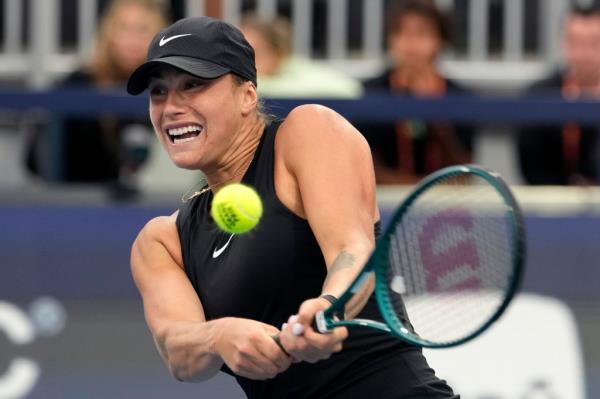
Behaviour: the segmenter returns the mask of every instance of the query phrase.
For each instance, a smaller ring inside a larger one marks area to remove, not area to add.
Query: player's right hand
[[[287,369],[290,365],[292,359],[284,353],[271,336],[280,332],[277,328],[257,321],[239,318],[225,318],[215,341],[215,351],[222,359],[225,364],[237,375],[256,380],[270,379]]]
[[[304,301],[300,307],[298,314],[291,317],[286,324],[282,327],[281,343],[294,360],[314,363],[329,358],[332,354],[342,350],[342,343],[348,336],[348,332],[346,327],[339,327],[335,328],[328,334],[322,334],[312,329],[312,322],[317,312],[325,309],[332,304],[328,301],[320,297]]]

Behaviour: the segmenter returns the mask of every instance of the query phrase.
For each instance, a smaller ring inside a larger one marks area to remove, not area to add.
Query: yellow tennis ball
[[[256,226],[262,215],[263,210],[261,198],[253,188],[239,183],[234,183],[226,186],[219,190],[215,195],[212,202],[211,210],[211,214],[218,227],[225,232],[239,234],[247,232]]]

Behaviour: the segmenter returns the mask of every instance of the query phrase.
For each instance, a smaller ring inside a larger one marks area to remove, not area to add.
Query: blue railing
[[[371,94],[355,100],[327,99],[269,99],[265,100],[268,111],[279,116],[283,116],[296,106],[308,103],[318,103],[332,108],[353,122],[384,122],[407,118],[417,118],[431,120],[449,120],[475,123],[498,122],[521,123],[541,123],[575,121],[582,123],[600,123],[600,102],[591,100],[568,101],[557,95],[503,98],[470,96],[449,96],[439,99],[430,99],[382,94]],[[41,109],[64,115],[97,115],[103,113],[125,116],[146,116],[148,111],[148,99],[146,95],[134,97],[121,92],[99,92],[87,90],[57,90],[44,92],[12,91],[0,91],[0,109],[25,111],[33,109]]]

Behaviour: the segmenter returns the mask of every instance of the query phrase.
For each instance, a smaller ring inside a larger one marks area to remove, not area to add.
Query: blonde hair
[[[145,9],[154,15],[153,22],[155,22],[154,31],[158,32],[168,24],[168,14],[161,0],[112,0],[107,6],[103,14],[98,26],[95,43],[95,48],[87,68],[93,76],[95,81],[101,84],[109,84],[113,82],[125,81],[131,71],[124,71],[120,70],[114,56],[110,41],[114,33],[114,25],[118,10],[124,6],[137,5]]]
[[[281,57],[285,57],[289,56],[292,50],[292,40],[291,29],[289,21],[281,16],[267,21],[252,13],[247,13],[242,16],[240,26],[241,29],[249,29],[254,31],[262,37],[267,43],[275,54]]]
[[[265,107],[264,99],[259,96],[258,99],[256,111],[256,114],[260,120],[262,120],[267,126],[275,120],[277,119],[277,116],[268,112],[266,105]],[[254,86],[254,83],[251,82],[249,80],[234,73],[231,73],[233,80],[234,84],[239,87],[247,82],[249,82]]]

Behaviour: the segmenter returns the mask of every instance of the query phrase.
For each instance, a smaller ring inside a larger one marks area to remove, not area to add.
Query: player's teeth
[[[197,131],[201,132],[202,128],[198,126],[187,126],[185,127],[178,128],[172,129],[170,129],[168,133],[173,136],[183,135],[183,134],[195,131]]]
[[[190,141],[195,139],[197,137],[191,137],[187,138],[176,138],[174,139],[174,143],[181,143]]]

